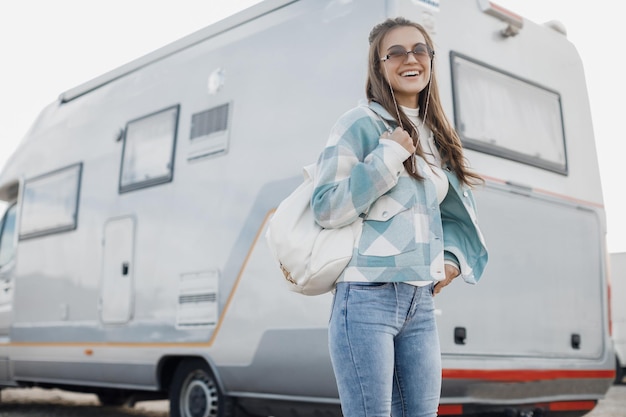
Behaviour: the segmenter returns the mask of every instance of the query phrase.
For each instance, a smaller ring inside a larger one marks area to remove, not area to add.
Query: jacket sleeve
[[[465,206],[457,192],[451,189],[440,206],[441,208],[442,222],[444,238],[444,251],[455,256],[459,265],[460,273],[464,280],[468,283],[474,284],[478,282],[482,275],[488,259],[487,251],[481,234],[476,225],[472,220],[468,210],[474,210],[473,197],[468,190],[468,198],[471,203],[469,207]]]
[[[395,186],[404,168],[403,161],[410,156],[409,152],[396,142],[379,138],[384,129],[381,122],[374,120],[364,111],[357,108],[341,117],[332,129],[328,143],[318,159],[315,177],[315,184],[311,202],[315,219],[319,225],[325,228],[338,228],[352,223],[374,203],[377,199]]]

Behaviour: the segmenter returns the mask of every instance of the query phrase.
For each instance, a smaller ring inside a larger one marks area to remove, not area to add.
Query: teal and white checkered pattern
[[[425,161],[418,157],[418,170],[426,180],[418,181],[408,175],[402,163],[411,154],[392,140],[378,139],[386,127],[380,116],[394,124],[393,118],[376,102],[369,105],[363,104],[342,115],[332,130],[326,147],[318,158],[312,204],[316,220],[324,228],[340,227],[355,221],[360,215],[364,219],[362,233],[355,245],[353,258],[342,275],[341,280],[388,282],[428,280],[440,280],[444,278],[444,249],[455,255],[461,267],[461,274],[466,281],[473,283],[479,279],[487,260],[487,253],[481,233],[476,224],[475,210],[470,190],[460,185],[454,174],[447,172],[450,182],[448,197],[439,205],[434,184],[428,178],[429,170]]]

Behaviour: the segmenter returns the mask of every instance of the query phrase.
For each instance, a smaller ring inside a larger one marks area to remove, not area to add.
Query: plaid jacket
[[[418,181],[408,175],[402,163],[410,154],[402,146],[390,140],[378,140],[386,126],[380,118],[385,118],[389,124],[396,125],[395,121],[379,103],[371,102],[368,107],[366,102],[342,115],[332,129],[327,145],[318,159],[315,177],[315,186],[311,203],[316,220],[323,228],[336,228],[352,223],[360,216],[364,219],[362,230],[356,241],[352,259],[338,280],[349,281],[390,282],[443,280],[445,276],[444,267],[444,248],[447,258],[451,253],[459,263],[461,275],[467,283],[476,283],[482,275],[488,256],[483,237],[477,224],[474,199],[470,188],[460,184],[455,174],[445,169],[450,185],[446,198],[439,205],[434,184],[425,173],[428,168],[424,160],[418,156],[418,170],[425,180]]]

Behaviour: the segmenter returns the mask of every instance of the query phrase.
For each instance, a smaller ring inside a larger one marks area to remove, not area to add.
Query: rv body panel
[[[339,404],[328,353],[326,329],[333,295],[306,297],[289,292],[263,238],[272,210],[301,180],[301,167],[316,159],[336,118],[363,98],[367,64],[367,35],[373,25],[397,13],[427,25],[435,40],[438,81],[445,110],[468,145],[467,156],[473,168],[487,179],[476,191],[479,216],[490,251],[490,265],[478,286],[454,282],[436,300],[444,369],[443,404],[483,405],[534,404],[552,401],[597,400],[609,389],[614,358],[609,337],[604,236],[605,219],[582,64],[572,44],[554,30],[527,22],[517,37],[500,38],[503,22],[481,11],[476,2],[460,1],[268,1],[67,92],[43,111],[0,175],[0,196],[9,203],[17,202],[14,262],[0,267],[16,289],[1,313],[7,342],[0,347],[0,374],[5,384],[36,383],[162,391],[169,388],[172,369],[180,358],[204,358],[223,392],[260,407],[267,401]],[[467,113],[465,76],[512,86],[553,110],[551,119],[536,122],[555,131],[554,146],[541,153],[489,143],[471,135],[471,120],[490,120],[486,117],[464,118]],[[22,191],[8,192],[23,177]]]

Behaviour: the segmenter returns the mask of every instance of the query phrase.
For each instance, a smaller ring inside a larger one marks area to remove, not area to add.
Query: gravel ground
[[[168,401],[150,401],[138,402],[134,408],[126,408],[104,407],[100,406],[95,395],[87,394],[79,394],[56,390],[45,390],[37,388],[30,389],[4,389],[1,394],[0,417],[137,417],[168,417]],[[626,417],[626,385],[612,387],[607,394],[606,398],[600,401],[598,406],[585,417]]]

